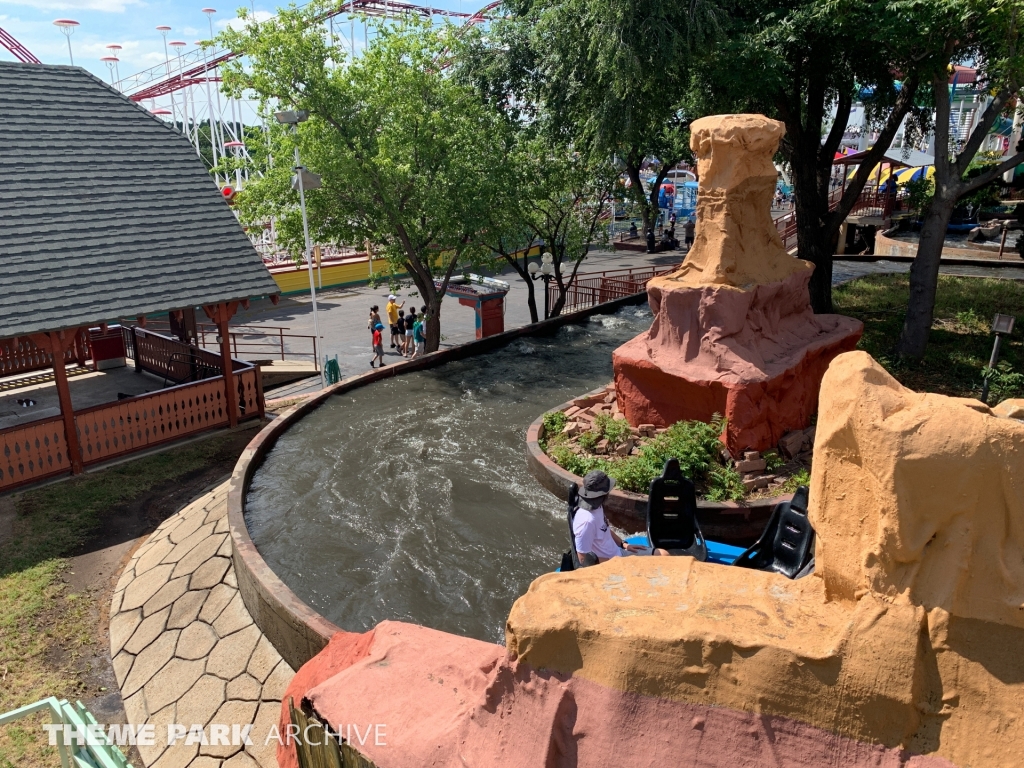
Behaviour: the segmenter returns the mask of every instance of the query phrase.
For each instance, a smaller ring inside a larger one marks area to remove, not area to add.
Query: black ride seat
[[[776,505],[767,526],[757,541],[735,560],[735,566],[779,573],[791,579],[799,578],[813,572],[814,562],[814,531],[807,515],[809,492],[807,486],[800,486],[791,501],[783,502]]]
[[[671,555],[689,555],[700,561],[707,561],[707,547],[696,518],[696,494],[694,485],[681,471],[678,460],[673,458],[666,462],[662,476],[651,480],[647,510],[647,532],[651,547],[668,550]]]
[[[579,498],[578,494],[579,488],[578,484],[572,483],[569,489],[567,505],[567,517],[569,532],[570,551],[563,553],[560,572],[566,572],[575,570],[583,567],[579,559],[575,544],[575,536],[573,526],[574,516],[577,510],[579,503]]]

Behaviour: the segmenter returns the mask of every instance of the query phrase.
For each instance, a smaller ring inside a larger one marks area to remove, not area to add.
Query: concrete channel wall
[[[338,383],[310,397],[281,414],[257,434],[242,453],[231,477],[228,494],[228,520],[235,572],[243,602],[257,625],[287,662],[296,670],[320,651],[340,628],[315,611],[290,590],[266,563],[250,538],[244,518],[245,502],[251,480],[278,438],[296,422],[311,413],[330,398],[387,378],[430,368],[493,351],[521,337],[550,334],[564,325],[575,323],[594,315],[611,313],[625,306],[643,304],[647,293],[642,292],[583,310],[433,353],[418,359],[390,365]]]

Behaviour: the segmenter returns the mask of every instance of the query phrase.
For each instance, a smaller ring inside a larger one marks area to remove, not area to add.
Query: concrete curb
[[[239,589],[244,604],[258,626],[288,664],[297,669],[322,650],[333,635],[342,630],[303,602],[273,571],[259,553],[248,532],[244,519],[245,499],[252,477],[278,439],[292,424],[310,413],[330,398],[384,379],[437,366],[497,349],[521,337],[551,333],[561,327],[597,314],[606,314],[628,305],[644,303],[647,295],[643,292],[459,346],[429,354],[422,358],[395,364],[344,380],[304,399],[282,413],[256,435],[243,451],[229,480],[227,507],[228,527],[232,544],[232,558]]]

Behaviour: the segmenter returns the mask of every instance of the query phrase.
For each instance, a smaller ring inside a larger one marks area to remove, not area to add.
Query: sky
[[[107,67],[99,58],[111,54],[105,46],[112,43],[121,45],[118,67],[121,78],[165,62],[163,37],[154,27],[160,25],[171,26],[167,41],[186,41],[190,50],[196,41],[210,38],[210,22],[200,9],[213,6],[218,11],[213,16],[214,32],[221,31],[236,15],[237,9],[244,4],[262,20],[275,12],[277,5],[257,0],[205,0],[122,0],[0,0],[0,27],[17,39],[41,61],[48,64],[69,64],[67,39],[52,22],[59,18],[69,18],[80,22],[70,39],[75,64],[86,68],[107,82],[111,80]],[[453,10],[475,11],[479,6],[472,0],[422,0],[425,5]],[[0,46],[0,60],[15,61],[15,57]]]

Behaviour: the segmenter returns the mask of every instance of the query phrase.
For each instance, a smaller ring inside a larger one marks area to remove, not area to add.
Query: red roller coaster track
[[[2,28],[0,28],[0,44],[16,57],[21,63],[41,63],[39,59],[26,48],[16,39]]]
[[[324,20],[343,14],[360,13],[371,16],[382,16],[397,13],[417,13],[428,17],[434,14],[463,19],[466,28],[486,21],[486,13],[502,5],[500,0],[489,4],[473,14],[451,11],[389,0],[349,0],[341,9],[332,11],[324,15]],[[213,59],[157,81],[129,95],[130,100],[137,102],[166,95],[186,87],[218,78],[208,78],[209,72],[219,64],[243,55],[242,52],[232,51],[216,55]],[[165,68],[163,64],[151,69],[154,74]],[[141,73],[134,78],[144,77],[146,73]]]

